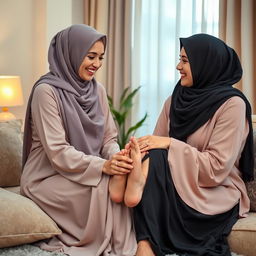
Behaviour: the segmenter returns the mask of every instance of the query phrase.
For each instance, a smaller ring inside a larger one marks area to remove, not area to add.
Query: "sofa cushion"
[[[5,187],[4,189],[11,192],[18,194],[20,194],[20,186],[15,186],[13,187]]]
[[[256,131],[255,129],[253,134],[254,138],[254,164],[255,162],[254,169],[254,174],[255,180],[250,182],[246,182],[247,192],[250,199],[250,211],[256,212]]]
[[[228,238],[228,240],[231,251],[236,253],[248,256],[255,256],[255,249],[256,227],[256,213],[252,212],[250,212],[248,217],[239,219],[233,227],[231,232]]]
[[[11,186],[15,186],[19,185],[21,173],[22,149],[22,143],[21,124],[22,126],[21,120],[14,120],[6,122],[0,122],[0,187]]]
[[[34,242],[40,240],[49,238],[55,235],[61,234],[61,230],[57,226],[53,220],[45,213],[31,200],[25,197],[12,192],[10,192],[4,189],[0,188],[0,221],[1,225],[0,232],[0,248],[8,247],[22,244]]]

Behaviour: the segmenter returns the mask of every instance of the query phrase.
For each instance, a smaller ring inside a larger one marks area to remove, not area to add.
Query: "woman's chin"
[[[181,86],[186,87],[192,87],[193,84],[189,83],[185,81],[181,81],[180,84]]]

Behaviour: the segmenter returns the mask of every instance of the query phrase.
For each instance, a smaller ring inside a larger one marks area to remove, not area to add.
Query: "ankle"
[[[138,242],[138,246],[136,254],[136,256],[155,256],[155,255],[148,240],[142,240]]]
[[[152,248],[151,247],[150,242],[147,240],[141,240],[138,242],[138,246],[144,246]]]

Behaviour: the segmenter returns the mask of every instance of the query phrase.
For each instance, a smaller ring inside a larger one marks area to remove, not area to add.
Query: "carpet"
[[[13,247],[0,249],[0,256],[63,256],[66,255],[62,253],[50,252],[44,251],[37,247],[32,245],[21,245],[23,246],[19,246]],[[232,256],[243,256],[233,253],[232,253]],[[171,254],[173,255],[166,255],[169,256],[178,256],[175,254]]]
[[[42,250],[38,247],[31,245],[21,245],[23,246],[19,246],[13,247],[0,249],[0,256],[64,256],[64,255],[66,256],[66,254],[53,252],[49,252],[44,250]]]

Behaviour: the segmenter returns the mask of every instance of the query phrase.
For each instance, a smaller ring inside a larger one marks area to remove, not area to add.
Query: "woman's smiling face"
[[[193,84],[193,79],[191,70],[189,61],[186,53],[184,48],[183,46],[180,52],[180,60],[176,67],[176,69],[180,72],[181,78],[180,77],[181,81],[180,84],[185,87],[191,87]]]
[[[81,79],[87,81],[91,80],[94,76],[96,71],[102,66],[102,64],[104,53],[104,45],[102,41],[100,40],[99,40],[91,47],[80,66],[78,72]]]

